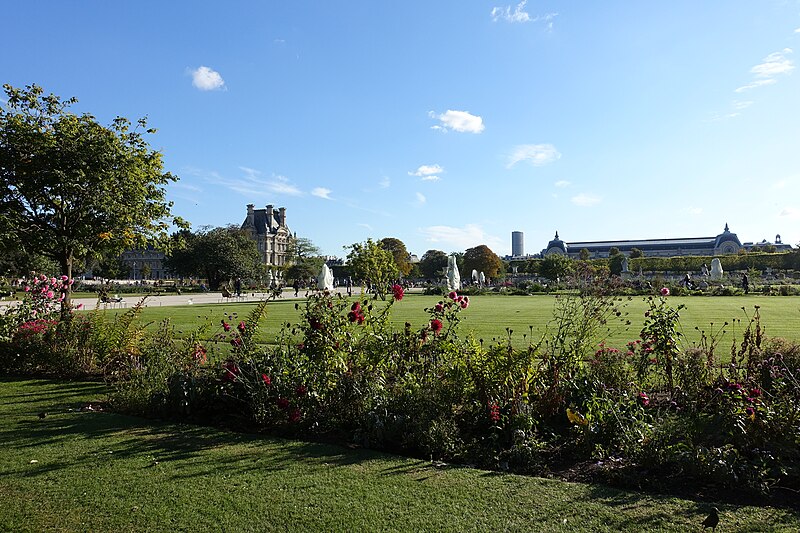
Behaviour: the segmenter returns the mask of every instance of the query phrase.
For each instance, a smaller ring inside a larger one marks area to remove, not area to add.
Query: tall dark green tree
[[[62,100],[54,94],[46,95],[41,87],[33,85],[20,89],[5,84],[7,102],[0,110],[0,241],[4,247],[17,246],[29,253],[44,255],[58,262],[62,274],[72,277],[75,265],[82,264],[92,257],[119,255],[124,249],[166,242],[170,225],[187,226],[171,213],[172,204],[165,199],[165,186],[178,178],[163,170],[162,154],[150,148],[144,136],[156,132],[141,118],[134,127],[128,119],[118,117],[108,126],[101,125],[91,114],[75,115],[68,108],[77,101],[73,98]]]
[[[448,256],[445,252],[438,250],[428,250],[423,255],[419,263],[420,274],[426,278],[433,279],[443,277],[446,272],[448,261]]]
[[[307,279],[318,275],[324,263],[324,258],[320,256],[320,250],[310,239],[302,237],[294,237],[289,242],[287,250],[287,266],[285,270],[285,277],[291,280],[300,279]]]
[[[556,253],[552,253],[545,256],[540,265],[540,274],[551,281],[555,281],[566,276],[572,269],[572,261],[569,257]]]
[[[207,279],[210,289],[217,290],[221,285],[237,278],[257,280],[264,276],[265,270],[256,242],[237,226],[233,225],[227,227],[203,228],[194,233],[183,233],[175,238],[182,244],[174,246],[170,254],[165,259],[165,267],[181,277],[197,277]]]

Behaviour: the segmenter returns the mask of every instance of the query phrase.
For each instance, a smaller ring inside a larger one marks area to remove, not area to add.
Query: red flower
[[[648,406],[650,402],[649,396],[645,393],[641,391],[638,395],[638,397],[641,403],[644,407]]]
[[[438,313],[439,313],[443,312],[444,308],[443,304],[440,302],[435,305],[434,311]]]
[[[667,287],[663,287],[660,291],[661,296],[668,296],[670,293],[669,289]]]
[[[245,322],[243,321],[241,321],[237,327],[238,331],[243,334],[245,332],[246,326]]]
[[[236,348],[240,347],[242,345],[242,341],[241,338],[238,337],[234,337],[229,341],[232,346]]]
[[[278,398],[276,403],[279,408],[283,409],[287,409],[289,406],[289,402],[287,399],[283,398]]]
[[[222,320],[221,323],[224,330],[225,331],[227,332],[231,330],[231,326],[224,320]]]
[[[437,319],[433,319],[430,323],[430,328],[433,330],[434,334],[438,334],[441,330],[443,326],[441,320]]]
[[[462,296],[461,299],[460,304],[462,309],[466,309],[469,305],[469,300],[468,296]]]
[[[352,304],[351,309],[354,312],[359,312],[361,309],[361,305],[359,301],[357,301]]]
[[[488,403],[489,413],[489,417],[492,422],[498,422],[500,419],[500,409],[496,402],[490,401]]]
[[[395,300],[399,301],[403,299],[404,295],[404,291],[403,287],[398,284],[394,284],[392,287],[393,296]]]
[[[267,374],[263,373],[262,373],[261,377],[263,382],[266,386],[270,386],[271,384],[271,380],[269,376]]]
[[[295,408],[289,414],[289,421],[294,423],[299,421],[301,417],[301,413],[299,409]]]
[[[238,365],[230,361],[229,361],[222,364],[224,372],[222,379],[224,381],[228,381],[232,382],[236,381],[239,371]]]
[[[310,318],[309,321],[310,326],[315,330],[319,330],[322,329],[322,324],[318,319],[314,318]]]
[[[452,300],[456,300],[458,296],[456,292],[457,291],[451,291],[448,295],[448,297]]]
[[[348,313],[348,320],[351,322],[356,322],[359,316],[357,312],[353,311],[352,311]]]
[[[302,385],[297,386],[296,391],[295,391],[298,396],[302,396],[306,394],[307,393],[307,389],[304,385],[300,384]]]

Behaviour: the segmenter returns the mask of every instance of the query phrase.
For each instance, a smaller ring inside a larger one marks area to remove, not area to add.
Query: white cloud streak
[[[559,14],[555,13],[549,13],[542,15],[532,16],[524,10],[528,0],[523,0],[512,9],[512,6],[498,7],[494,7],[489,14],[494,22],[503,21],[511,23],[544,22],[548,29],[552,29],[554,18]]]
[[[750,71],[756,79],[747,84],[735,89],[735,93],[742,93],[760,87],[773,84],[777,82],[776,77],[782,75],[791,73],[795,67],[792,60],[786,57],[794,51],[790,48],[784,48],[782,51],[769,54],[761,63],[752,67]]]
[[[574,205],[582,207],[590,207],[597,204],[601,202],[601,198],[596,196],[585,193],[581,193],[571,198],[571,201]]]
[[[517,145],[508,159],[507,168],[511,168],[520,162],[525,161],[529,162],[532,166],[541,166],[549,164],[559,159],[561,155],[555,147],[551,144],[530,144],[526,145]]]
[[[424,205],[427,201],[426,197],[421,193],[416,191],[415,196],[416,194],[417,205],[420,206]]]
[[[439,125],[432,126],[432,129],[444,132],[450,131],[450,130],[462,133],[469,133],[478,134],[484,131],[485,128],[482,117],[470,113],[466,111],[448,110],[446,112],[438,115],[432,111],[429,112],[429,116],[440,121]]]
[[[225,90],[225,82],[218,72],[206,66],[201,66],[198,68],[191,71],[192,79],[192,84],[198,89],[203,91],[220,90]]]
[[[330,196],[331,190],[323,187],[317,187],[311,190],[311,195],[313,196],[328,200],[333,200]]]
[[[476,224],[468,224],[461,228],[443,225],[420,228],[419,232],[424,235],[427,242],[437,243],[440,248],[445,248],[454,251],[460,251],[483,244],[485,244],[495,251],[503,248],[506,244],[504,240],[492,235],[487,234],[481,226]]]
[[[440,177],[439,174],[445,172],[444,168],[437,164],[431,165],[422,165],[416,170],[412,172],[408,172],[409,175],[419,177],[421,178],[421,181],[439,181]]]
[[[570,186],[571,184],[572,183],[566,180],[559,180],[554,183],[554,186],[558,188],[565,188]]]

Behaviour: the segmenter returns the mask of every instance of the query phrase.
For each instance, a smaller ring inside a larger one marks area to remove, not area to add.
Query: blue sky
[[[800,243],[800,74],[795,68],[800,48],[800,1],[541,2],[455,1],[420,2],[332,1],[123,2],[59,0],[15,3],[4,7],[5,23],[0,38],[0,81],[17,86],[35,83],[63,97],[77,96],[76,110],[90,112],[107,124],[117,114],[134,119],[146,115],[157,130],[150,144],[164,153],[165,167],[182,179],[167,191],[177,213],[196,226],[242,223],[247,204],[285,206],[291,230],[319,245],[326,254],[344,256],[343,246],[369,238],[398,237],[420,257],[428,248],[452,252],[485,243],[501,256],[510,253],[512,231],[524,231],[526,253],[538,253],[557,230],[566,241],[706,236],[718,234],[727,222],[742,241],[781,240],[794,245]]]

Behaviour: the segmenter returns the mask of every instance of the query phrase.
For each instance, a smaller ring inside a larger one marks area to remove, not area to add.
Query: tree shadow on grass
[[[66,384],[44,380],[2,380],[0,384],[0,402],[7,404],[0,412],[6,412],[7,423],[0,427],[0,441],[18,450],[28,450],[40,457],[35,465],[26,464],[19,470],[22,475],[35,476],[83,465],[94,465],[103,460],[129,459],[145,468],[173,464],[172,474],[182,479],[222,472],[229,474],[249,471],[256,465],[259,470],[278,470],[296,466],[298,462],[312,465],[343,466],[365,462],[386,455],[370,450],[352,450],[329,444],[292,441],[270,436],[233,432],[206,426],[145,419],[120,414],[82,410],[86,403],[105,398],[108,390],[101,384]],[[79,441],[81,453],[66,457],[41,458],[41,453],[65,449],[71,441]],[[38,412],[47,412],[45,418],[39,418]]]

